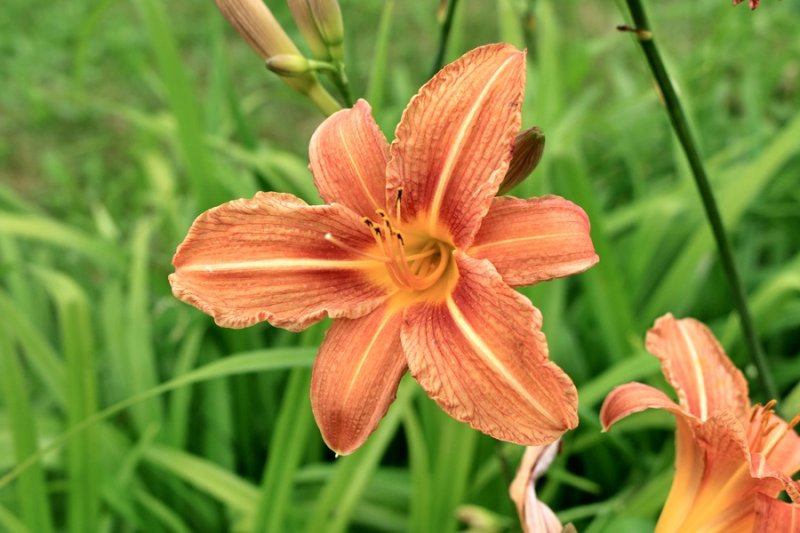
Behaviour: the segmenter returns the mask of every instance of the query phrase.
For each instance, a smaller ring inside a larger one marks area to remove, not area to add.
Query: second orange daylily
[[[664,375],[678,395],[677,404],[660,391],[647,385],[632,383],[618,387],[608,395],[601,410],[601,420],[605,430],[625,416],[650,408],[669,410],[676,418],[676,455],[675,478],[657,526],[657,532],[703,531],[707,532],[798,531],[800,521],[792,523],[798,513],[795,506],[777,500],[778,493],[785,490],[795,502],[800,502],[800,489],[792,477],[800,468],[800,439],[794,430],[798,418],[788,424],[770,410],[774,403],[750,406],[747,384],[741,372],[732,364],[711,332],[701,323],[691,319],[676,320],[671,314],[658,319],[647,335],[646,348],[660,359]]]
[[[319,194],[329,205],[311,206],[290,194],[260,193],[253,199],[233,201],[206,212],[197,219],[173,258],[176,272],[169,277],[175,295],[212,315],[222,327],[244,327],[263,321],[291,330],[300,330],[328,315],[335,319],[322,344],[313,371],[311,394],[313,412],[327,445],[342,455],[360,447],[385,413],[407,368],[431,397],[451,416],[497,438],[524,444],[545,444],[577,424],[577,393],[570,379],[549,359],[539,311],[513,288],[586,270],[597,261],[586,215],[578,206],[556,196],[525,200],[495,195],[510,163],[512,142],[520,127],[525,77],[525,54],[508,45],[491,45],[474,50],[439,72],[412,100],[402,117],[391,147],[377,126],[365,101],[334,114],[317,129],[310,143],[310,165]]]

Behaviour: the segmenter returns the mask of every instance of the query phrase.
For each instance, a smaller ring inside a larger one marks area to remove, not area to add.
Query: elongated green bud
[[[309,47],[314,57],[321,60],[330,60],[331,56],[314,19],[308,0],[288,0],[288,4],[295,22]]]
[[[309,62],[305,57],[299,55],[289,54],[281,54],[266,59],[266,67],[271,71],[281,76],[292,77],[303,75],[308,73],[311,69]]]
[[[504,194],[520,183],[535,170],[542,157],[545,144],[545,137],[541,129],[537,127],[533,127],[519,133],[514,140],[512,151],[512,158],[509,167],[503,180],[498,190],[498,194]]]

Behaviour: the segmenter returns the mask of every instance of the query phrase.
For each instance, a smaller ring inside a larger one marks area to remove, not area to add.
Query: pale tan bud
[[[260,57],[265,60],[272,56],[282,54],[289,54],[302,55],[296,47],[267,6],[260,0],[215,0],[218,7],[224,16]]]
[[[289,54],[280,54],[266,59],[266,64],[267,68],[278,75],[290,77],[302,75],[308,73],[311,69],[309,62],[305,57],[299,55]]]
[[[542,157],[545,144],[545,137],[541,129],[537,127],[533,127],[519,133],[515,138],[512,149],[512,158],[509,167],[503,180],[498,190],[498,194],[504,194],[520,183],[535,170]]]
[[[262,0],[214,0],[223,15],[259,56],[265,61],[275,56],[284,55],[303,57],[302,55]],[[308,70],[304,73],[296,73],[290,76],[279,74],[284,81],[294,89],[310,98],[323,113],[329,115],[340,109],[339,105],[319,82],[313,72]]]
[[[295,22],[309,47],[314,57],[321,60],[330,60],[330,54],[315,21],[308,0],[288,0],[288,4]]]

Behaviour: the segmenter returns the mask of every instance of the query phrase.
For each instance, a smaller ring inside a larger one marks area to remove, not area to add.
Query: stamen
[[[347,244],[336,238],[330,233],[325,233],[324,238],[333,244],[338,247],[352,252],[360,256],[384,263],[388,263],[388,258],[382,257],[365,252]]]

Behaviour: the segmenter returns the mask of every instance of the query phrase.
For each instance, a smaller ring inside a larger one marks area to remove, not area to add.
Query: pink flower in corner
[[[755,10],[758,6],[760,2],[760,0],[749,0],[749,6],[751,10]],[[733,0],[733,4],[734,6],[739,4],[743,2],[745,0]]]
[[[650,408],[666,409],[676,417],[676,452],[675,477],[656,529],[658,533],[693,531],[720,532],[782,531],[797,532],[800,524],[796,507],[775,499],[784,489],[795,502],[800,502],[800,489],[792,477],[800,468],[800,439],[794,430],[797,418],[788,424],[771,410],[773,404],[750,406],[747,383],[741,373],[728,358],[710,330],[701,323],[691,319],[677,320],[669,314],[657,320],[646,339],[646,348],[660,359],[665,377],[678,394],[677,404],[658,389],[639,383],[630,383],[616,388],[605,399],[600,415],[604,430],[630,414]]]
[[[245,327],[261,321],[298,331],[328,316],[335,319],[322,344],[313,371],[311,391],[312,409],[326,443],[339,454],[352,453],[373,431],[395,397],[398,382],[408,368],[427,393],[451,416],[495,437],[524,444],[546,444],[577,425],[577,394],[572,382],[549,358],[538,309],[512,288],[584,271],[597,261],[586,215],[579,207],[557,196],[523,200],[495,195],[510,163],[512,142],[520,127],[525,77],[525,55],[507,44],[479,47],[443,69],[414,96],[403,115],[391,147],[378,128],[365,100],[328,118],[316,131],[310,142],[310,165],[317,189],[327,205],[311,206],[289,194],[259,193],[253,199],[233,201],[201,214],[176,252],[171,283],[176,296],[213,316],[221,327]]]

